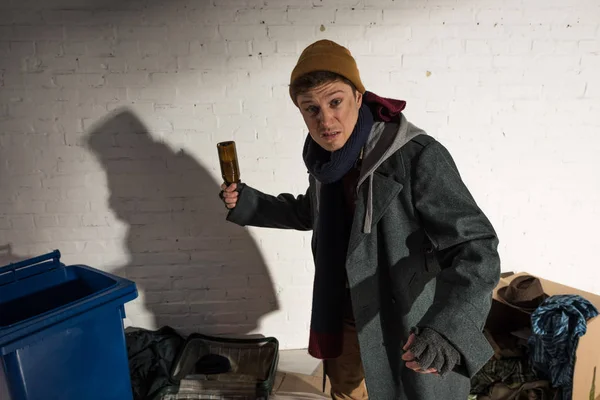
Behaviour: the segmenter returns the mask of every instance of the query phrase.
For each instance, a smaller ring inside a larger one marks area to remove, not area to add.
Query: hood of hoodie
[[[391,122],[378,121],[374,123],[363,151],[362,166],[356,188],[357,195],[362,184],[368,184],[367,204],[365,206],[365,214],[363,222],[363,233],[370,233],[373,217],[373,176],[378,167],[392,155],[415,137],[425,132],[408,121],[404,115],[400,113],[395,121]],[[319,197],[318,193],[321,185],[319,181],[315,179],[317,208],[319,207]]]
[[[356,188],[357,192],[362,184],[368,184],[368,191],[363,228],[363,233],[370,233],[372,224],[373,204],[373,174],[381,164],[397,151],[403,146],[415,137],[426,132],[421,129],[408,122],[404,114],[399,114],[399,122],[375,122],[373,126],[363,152],[363,159],[360,174]]]

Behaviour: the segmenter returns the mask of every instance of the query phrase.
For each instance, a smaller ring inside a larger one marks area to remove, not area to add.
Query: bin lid
[[[134,282],[85,265],[65,265],[60,260],[60,251],[56,250],[50,253],[0,267],[0,354],[8,354],[6,346],[27,336],[98,308],[110,304],[121,305],[137,297],[137,289]]]

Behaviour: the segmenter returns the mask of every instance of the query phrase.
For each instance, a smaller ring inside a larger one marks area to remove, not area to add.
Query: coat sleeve
[[[312,230],[312,213],[308,188],[304,195],[293,196],[292,194],[284,193],[274,196],[263,193],[245,184],[240,184],[238,201],[236,205],[227,215],[227,220],[236,224],[243,226],[250,226],[270,228],[289,229],[304,231]]]
[[[491,307],[492,293],[500,278],[500,259],[497,251],[498,239],[493,227],[466,187],[450,154],[439,142],[435,141],[423,148],[417,159],[413,177],[413,193],[416,211],[427,235],[435,248],[441,269],[436,278],[434,302],[417,325],[433,329],[450,341],[461,354],[461,371],[455,370],[471,378],[494,354],[482,331]]]

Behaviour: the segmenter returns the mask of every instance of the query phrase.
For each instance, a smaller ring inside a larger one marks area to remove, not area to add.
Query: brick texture
[[[127,324],[153,328],[167,323],[186,332],[261,334],[278,336],[283,348],[303,348],[307,343],[313,268],[308,233],[240,228],[224,221],[226,212],[216,195],[221,181],[215,146],[218,141],[236,139],[243,180],[268,193],[306,191],[306,171],[300,155],[305,133],[303,122],[287,96],[288,76],[302,48],[316,39],[331,38],[349,46],[355,54],[368,89],[384,96],[405,98],[407,118],[442,140],[452,152],[467,183],[499,232],[504,270],[525,270],[600,294],[594,250],[600,203],[600,135],[600,29],[598,4],[583,0],[457,2],[453,0],[387,0],[241,0],[154,2],[136,1],[95,9],[93,3],[68,0],[7,1],[0,12],[0,262],[32,256],[57,248],[62,251],[65,262],[86,264],[136,280],[141,297],[127,306]]]

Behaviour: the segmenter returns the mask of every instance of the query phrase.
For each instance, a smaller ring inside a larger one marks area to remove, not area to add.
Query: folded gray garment
[[[412,352],[415,357],[415,361],[417,361],[423,370],[431,368],[435,368],[439,375],[444,375],[453,370],[456,365],[460,363],[460,354],[451,343],[433,329],[427,328],[420,329],[416,328],[412,330],[415,335],[415,340],[408,350]]]

